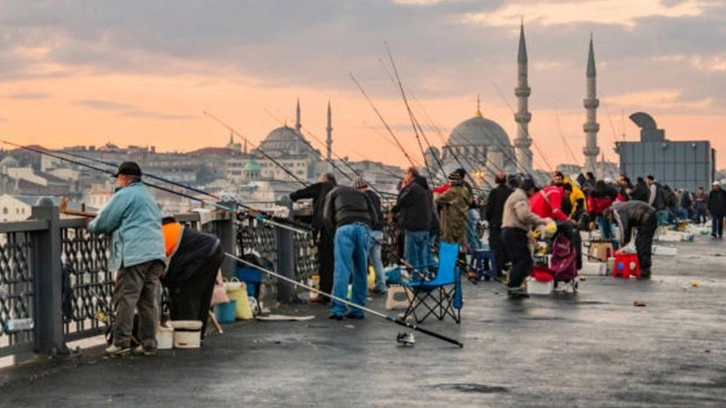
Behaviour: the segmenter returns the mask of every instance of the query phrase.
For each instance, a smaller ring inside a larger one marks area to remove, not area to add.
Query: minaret
[[[517,86],[515,89],[515,95],[518,99],[518,111],[514,116],[515,121],[518,125],[517,132],[517,136],[514,141],[514,145],[516,148],[517,170],[532,174],[532,153],[530,149],[532,142],[528,132],[528,125],[531,120],[531,114],[528,110],[528,98],[531,93],[531,89],[528,85],[528,59],[527,55],[524,30],[522,21],[520,28],[520,34],[518,56],[517,60],[518,64],[518,77]]]
[[[332,114],[330,101],[329,100],[327,111],[327,125],[326,130],[327,134],[326,143],[326,157],[328,162],[331,162],[332,158],[332,142],[333,144],[332,135]]]
[[[586,97],[583,101],[587,114],[586,113],[587,120],[583,127],[586,137],[586,142],[583,151],[585,158],[585,166],[584,171],[589,171],[595,173],[597,156],[600,152],[597,142],[597,134],[599,130],[599,124],[597,123],[596,110],[599,105],[599,101],[596,96],[596,72],[593,45],[593,39],[591,34],[586,74]]]
[[[301,111],[299,98],[297,99],[296,112],[296,122],[295,127],[298,133],[302,135],[301,130],[302,126],[301,123]]]

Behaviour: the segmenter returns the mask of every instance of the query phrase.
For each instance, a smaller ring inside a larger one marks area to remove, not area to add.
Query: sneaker
[[[328,318],[332,320],[342,321],[344,317],[343,315],[339,315],[334,313],[331,313]]]
[[[711,236],[711,237],[715,239],[717,238],[717,234],[716,233],[712,233]]]
[[[133,350],[133,354],[138,355],[150,356],[154,356],[158,353],[156,349],[148,349],[144,348],[141,344],[134,349]]]
[[[387,290],[385,289],[373,289],[369,292],[374,295],[385,295],[387,294]]]
[[[114,344],[110,346],[105,349],[105,353],[111,356],[116,356],[125,354],[129,352],[131,348],[127,346],[123,347],[118,346]]]
[[[349,312],[347,313],[346,313],[345,317],[351,319],[356,319],[361,320],[365,318],[364,314],[362,313]]]

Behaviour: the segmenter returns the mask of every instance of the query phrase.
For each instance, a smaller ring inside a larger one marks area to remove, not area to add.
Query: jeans
[[[421,273],[426,272],[422,269],[426,266],[427,258],[427,248],[429,233],[428,231],[417,231],[405,230],[404,257],[406,260],[416,271],[412,271],[412,281],[421,280]]]
[[[438,235],[433,233],[429,233],[429,235],[426,246],[426,262],[427,270],[430,276],[435,276],[437,269],[437,263],[434,259],[434,253],[433,249],[437,239],[438,239]]]
[[[477,233],[477,225],[480,218],[479,214],[477,209],[469,209],[467,212],[467,241],[472,252],[481,249],[481,243],[480,238]]]
[[[724,220],[725,216],[722,214],[712,214],[712,235],[717,235],[718,237],[722,237],[723,235],[723,230]]]
[[[368,248],[368,260],[373,267],[375,274],[375,290],[379,292],[386,290],[384,271],[381,255],[381,245],[384,235],[383,231],[372,230],[370,233],[370,240]]]
[[[362,223],[345,224],[337,228],[334,238],[334,263],[333,296],[343,299],[347,299],[348,285],[352,275],[352,294],[351,303],[365,307],[368,288],[367,282],[368,249],[370,237],[370,228]],[[346,313],[347,307],[343,303],[333,299],[331,303],[331,314],[342,316]],[[362,316],[363,311],[354,307],[349,313]]]

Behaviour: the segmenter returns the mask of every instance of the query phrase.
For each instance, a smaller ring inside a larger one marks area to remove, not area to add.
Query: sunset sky
[[[201,0],[47,1],[5,0],[0,3],[0,138],[54,148],[70,145],[151,145],[162,151],[184,151],[227,144],[229,131],[201,113],[207,109],[256,144],[281,123],[294,124],[296,99],[301,101],[303,126],[320,140],[325,138],[325,111],[329,100],[333,107],[334,153],[356,160],[366,158],[403,166],[407,163],[350,77],[353,73],[411,155],[421,156],[397,85],[392,82],[386,44],[390,49],[414,111],[432,144],[439,146],[457,124],[473,116],[480,94],[482,115],[499,123],[513,140],[517,133],[512,109],[516,109],[516,60],[520,20],[524,20],[529,59],[530,109],[535,167],[548,170],[562,162],[583,164],[585,73],[589,38],[593,34],[597,67],[600,133],[597,141],[607,160],[617,160],[612,148],[615,140],[637,141],[639,130],[627,117],[637,111],[649,112],[671,140],[710,140],[718,152],[718,169],[726,166],[726,1],[706,0],[491,0]]]

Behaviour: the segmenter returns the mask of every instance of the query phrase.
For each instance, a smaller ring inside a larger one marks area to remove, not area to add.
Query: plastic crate
[[[248,296],[254,297],[256,298],[259,291],[259,286],[262,281],[262,272],[256,269],[247,267],[239,267],[239,265],[236,269],[236,275],[239,280],[246,283],[247,290]]]

